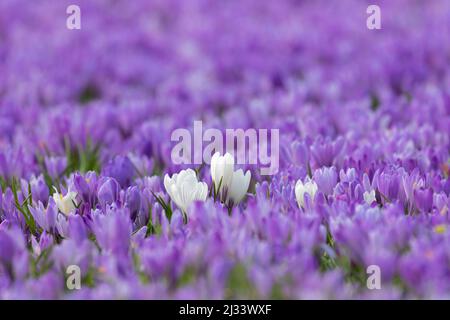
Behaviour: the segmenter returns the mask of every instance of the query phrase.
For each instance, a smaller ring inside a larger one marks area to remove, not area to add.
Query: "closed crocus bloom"
[[[112,178],[107,178],[100,186],[97,193],[97,196],[100,204],[104,207],[107,205],[110,205],[115,202],[119,199],[120,187],[120,186],[116,179]]]
[[[317,166],[331,166],[342,154],[345,144],[345,140],[341,137],[340,137],[333,141],[329,137],[325,138],[319,136],[314,142],[311,147],[311,152],[312,156],[315,161]]]
[[[309,148],[305,142],[293,141],[290,146],[290,150],[292,154],[292,162],[296,164],[300,164],[306,167],[309,165],[310,159],[310,153]]]
[[[134,186],[133,187],[129,187],[126,192],[125,199],[126,206],[130,211],[130,217],[133,222],[136,218],[141,208],[141,196],[138,187]]]
[[[25,237],[17,226],[14,226],[10,228],[0,229],[0,268],[3,270],[12,270],[9,272],[2,272],[1,277],[3,279],[10,276],[11,278],[16,280],[21,279],[27,275],[29,270],[28,250],[27,250]]]
[[[247,193],[251,178],[251,174],[249,170],[244,174],[242,168],[233,173],[231,184],[227,194],[228,200],[234,204],[238,204],[244,197]]]
[[[227,153],[223,156],[220,156],[220,152],[216,152],[211,159],[211,177],[214,183],[215,188],[217,193],[222,190],[226,191],[230,187],[232,180],[234,172],[234,159],[231,154]]]
[[[399,190],[400,183],[400,179],[399,175],[394,172],[382,172],[377,178],[377,186],[379,191],[382,195],[382,197],[385,201],[387,200],[392,201],[392,200],[397,198]]]
[[[448,206],[449,202],[448,197],[442,192],[443,193],[433,195],[433,203],[440,214],[443,215],[447,214],[448,210]]]
[[[93,215],[92,230],[97,240],[100,247],[107,252],[110,252],[120,258],[124,257],[127,255],[130,245],[129,238],[132,232],[132,224],[128,215],[128,211],[122,208],[113,207],[106,209],[106,214]],[[126,259],[123,259],[124,264],[126,264]]]
[[[208,188],[206,182],[198,182],[196,174],[192,169],[190,169],[180,171],[178,174],[174,174],[171,178],[166,174],[164,178],[164,185],[166,190],[170,197],[181,210],[186,213],[188,207],[195,201],[205,201],[208,193]]]
[[[84,198],[88,198],[89,191],[89,186],[85,178],[79,173],[75,173],[73,177],[73,183],[76,189],[80,194],[81,197]]]
[[[295,194],[297,202],[300,208],[305,207],[305,199],[304,197],[306,192],[310,197],[312,201],[313,200],[318,189],[318,187],[316,183],[308,178],[304,183],[300,180],[297,181],[295,188]]]
[[[318,186],[318,189],[326,195],[329,195],[333,193],[333,190],[337,183],[337,172],[335,168],[333,167],[324,167],[320,169],[319,169],[314,172],[314,182],[315,180]]]
[[[433,191],[429,188],[419,188],[421,189],[414,190],[414,200],[417,208],[422,211],[425,212],[430,212],[432,208],[433,202]]]
[[[102,171],[102,175],[112,177],[120,184],[121,188],[125,188],[129,186],[133,180],[135,173],[135,169],[133,164],[127,156],[117,156],[111,160],[105,167]]]
[[[43,201],[41,202],[46,203],[48,202],[49,194],[49,190],[43,175],[38,176],[40,177],[34,178],[31,179],[30,183],[32,195],[34,201]]]
[[[86,237],[87,237],[88,233],[86,226],[81,215],[73,215],[68,218],[67,225],[67,236],[79,243],[82,243]]]
[[[55,193],[53,194],[53,198],[60,212],[67,216],[68,215],[75,209],[78,204],[77,199],[77,193],[70,190],[64,196],[58,192],[55,187]]]

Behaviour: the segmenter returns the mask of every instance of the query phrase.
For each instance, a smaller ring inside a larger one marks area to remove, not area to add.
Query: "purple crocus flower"
[[[38,242],[36,238],[37,237],[32,236],[31,239],[31,245],[34,253],[37,257],[46,249],[50,247],[53,243],[53,237],[45,231],[40,235]]]
[[[87,238],[88,234],[88,230],[86,225],[83,219],[80,215],[72,215],[68,217],[67,232],[67,236],[70,238],[75,240],[76,242],[81,243]]]
[[[32,176],[28,183],[25,179],[21,179],[21,185],[23,194],[27,197],[29,188],[31,189],[31,193],[33,201],[37,203],[39,201],[46,205],[48,201],[49,197],[49,190],[47,185],[44,179],[43,175],[37,176],[39,177]]]
[[[313,178],[316,183],[317,183],[319,190],[320,191],[327,195],[333,194],[333,190],[337,183],[337,172],[335,168],[336,167],[324,167],[320,169],[317,169],[314,173]]]
[[[82,31],[69,31],[53,18],[66,11],[61,1],[0,1],[0,299],[338,299],[448,299],[450,295],[450,200],[449,126],[450,78],[448,28],[450,1],[381,1],[380,8],[392,16],[381,32],[365,29],[367,3],[355,0],[322,2],[314,1],[211,1],[78,1],[82,11]],[[257,164],[241,164],[253,173],[246,200],[231,208],[207,193],[205,202],[193,202],[186,215],[177,209],[163,186],[163,177],[189,169],[211,189],[211,166],[192,156],[206,151],[231,152],[239,139],[225,137],[232,129],[244,129],[245,149],[238,154],[258,157]],[[266,176],[261,174],[265,149],[276,151],[279,144],[278,173]],[[66,290],[67,267],[71,265],[81,267],[82,290]],[[380,266],[382,290],[367,290],[368,266]],[[177,164],[173,156],[178,132],[190,148],[184,155],[190,163]],[[264,139],[264,130],[279,129],[279,141],[272,141],[272,132]],[[192,130],[194,121],[202,120],[202,130]],[[64,56],[64,67],[54,62]]]
[[[134,186],[133,187],[129,187],[126,191],[125,200],[125,206],[129,209],[132,221],[136,221],[135,220],[141,208],[141,195],[139,191],[138,187]]]
[[[10,279],[20,278],[21,279],[25,277],[28,272],[29,265],[28,252],[26,249],[26,244],[21,230],[18,227],[14,226],[8,229],[0,229],[0,270],[3,270],[2,274]]]
[[[48,173],[53,179],[57,179],[61,177],[63,174],[67,166],[67,159],[64,157],[46,157],[45,160],[45,165]]]
[[[119,200],[120,186],[118,182],[113,178],[105,178],[102,183],[99,183],[99,187],[97,193],[98,200],[103,209],[106,205],[110,205],[118,201]]]
[[[93,221],[92,228],[95,235],[100,246],[105,250],[111,251],[113,253],[127,255],[130,243],[130,236],[132,231],[131,222],[128,209],[120,209],[112,207],[114,208],[108,208],[105,214],[98,214],[93,217]]]
[[[49,233],[54,233],[56,225],[56,220],[58,213],[58,209],[55,202],[53,198],[49,198],[47,208],[45,208],[42,202],[38,201],[37,207],[29,206],[29,209],[38,226],[44,230]]]
[[[106,166],[102,171],[102,175],[111,177],[117,180],[121,187],[124,188],[129,187],[135,176],[135,168],[133,164],[127,156],[115,156]]]
[[[428,188],[422,188],[414,190],[414,202],[417,208],[422,211],[426,213],[430,212],[432,208],[433,204],[433,193],[432,189]]]
[[[334,164],[339,164],[340,158],[344,150],[345,144],[345,140],[341,137],[335,140],[337,141],[332,141],[328,138],[324,139],[320,137],[314,141],[311,147],[311,153],[315,162],[317,167],[327,166],[331,166]]]
[[[400,186],[400,178],[398,174],[394,172],[381,172],[380,174],[376,173],[374,177],[374,181],[381,196],[381,200],[384,202],[388,201],[395,201],[397,198]]]

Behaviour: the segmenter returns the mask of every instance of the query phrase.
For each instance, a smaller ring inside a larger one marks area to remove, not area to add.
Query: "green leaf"
[[[30,201],[31,197],[31,191],[30,193],[26,199],[22,202],[22,205],[19,201],[18,196],[18,182],[15,177],[12,180],[11,189],[13,193],[14,198],[15,206],[22,214],[24,217],[27,226],[33,235],[36,231],[36,224],[34,219],[30,211],[28,206],[32,204]]]
[[[165,203],[166,202],[162,199],[163,198],[158,196],[152,191],[151,193],[155,198],[157,202],[161,205],[165,212],[166,216],[170,223],[172,215],[173,214],[172,209],[170,205]]]
[[[100,149],[100,144],[93,145],[91,139],[88,138],[85,147],[77,146],[75,147],[71,146],[69,139],[66,136],[64,140],[67,162],[67,166],[64,172],[65,175],[69,175],[73,172],[78,171],[83,173],[90,171],[100,172],[100,157],[99,153]]]

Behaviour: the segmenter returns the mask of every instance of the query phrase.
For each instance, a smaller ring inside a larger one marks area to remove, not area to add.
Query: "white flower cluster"
[[[232,155],[227,153],[222,157],[218,152],[213,155],[211,162],[211,174],[214,190],[214,194],[218,196],[220,200],[230,206],[235,205],[242,201],[248,190],[251,178],[251,174],[249,170],[244,174],[242,169],[234,171],[234,159]],[[166,174],[164,178],[164,185],[167,192],[174,203],[185,213],[189,206],[195,201],[205,201],[208,193],[207,183],[198,181],[195,171],[188,169],[179,172],[171,177]]]

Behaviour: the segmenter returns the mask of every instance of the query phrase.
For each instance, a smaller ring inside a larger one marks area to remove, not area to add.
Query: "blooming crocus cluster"
[[[217,151],[211,159],[211,175],[214,187],[214,193],[219,195],[219,196],[223,202],[234,204],[238,204],[244,197],[248,190],[251,178],[251,173],[248,169],[245,174],[242,169],[234,170],[234,158],[229,152],[222,156]]]
[[[190,0],[76,1],[81,11],[81,30],[68,30],[64,22],[67,3],[60,1],[1,0],[0,5],[0,299],[342,299],[409,299],[450,298],[450,74],[448,30],[450,18],[450,1],[379,0],[382,30],[367,29],[367,2],[358,0],[338,1],[245,0],[235,1]],[[190,132],[196,120],[226,137],[227,129],[241,129],[245,136],[244,151],[227,144],[232,140],[204,135],[202,151],[194,142],[194,151],[186,149],[186,157],[201,150],[204,159],[176,164],[171,158],[175,146],[171,134],[180,127]],[[280,131],[278,145],[255,140],[247,129]],[[68,267],[81,268],[80,290],[70,290],[66,284]],[[368,289],[366,271],[374,266],[380,268],[379,289]],[[269,155],[278,155],[278,172],[264,176],[260,168],[267,168]],[[256,164],[237,160],[256,153]]]
[[[211,174],[213,186],[212,185],[214,195],[219,194],[220,200],[230,206],[237,204],[243,199],[247,192],[250,184],[251,174],[249,169],[244,176],[243,169],[234,170],[234,158],[230,153],[226,153],[224,156],[220,156],[220,153],[216,152],[211,159]],[[208,185],[204,182],[198,182],[195,171],[188,169],[179,172],[171,177],[166,174],[164,178],[164,185],[166,190],[170,197],[181,210],[186,213],[189,206],[195,201],[205,201],[208,193]]]

